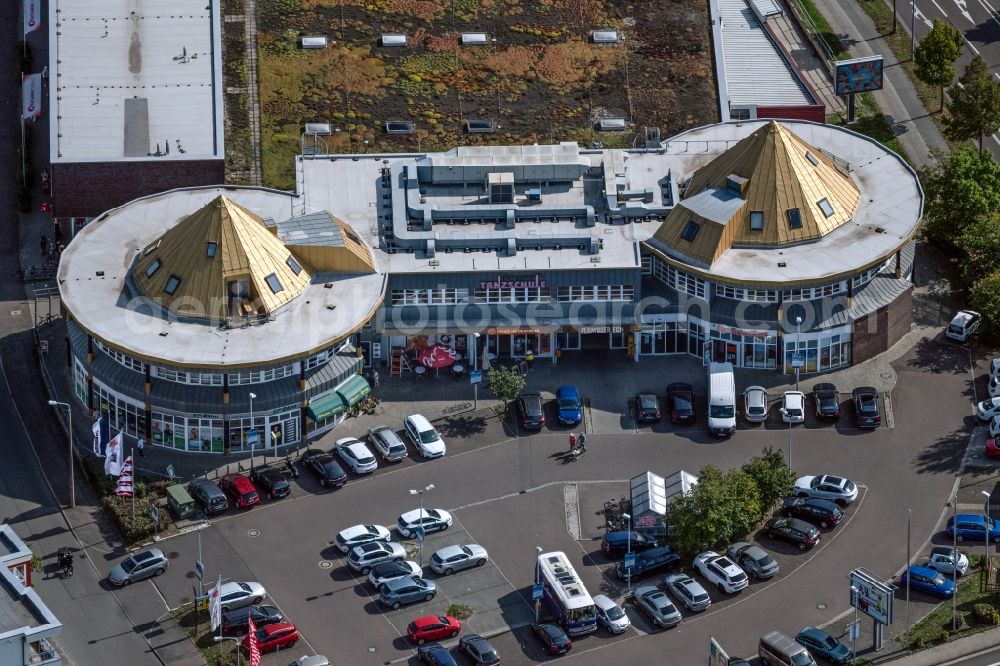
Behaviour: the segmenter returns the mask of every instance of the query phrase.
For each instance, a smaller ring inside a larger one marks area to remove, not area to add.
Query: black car
[[[541,429],[545,423],[545,418],[541,393],[535,392],[527,392],[519,395],[517,399],[517,405],[522,427],[526,429]]]
[[[817,498],[810,498],[792,497],[785,500],[782,509],[782,515],[801,519],[823,528],[836,526],[843,518],[843,512],[835,503]]]
[[[303,452],[300,460],[319,480],[323,486],[337,488],[343,486],[347,478],[347,474],[332,455],[320,450],[308,449]]]
[[[671,546],[660,546],[636,553],[634,565],[631,569],[631,578],[637,578],[655,572],[660,572],[665,569],[671,568],[679,562],[680,558]],[[617,565],[616,572],[619,578],[623,580],[628,578],[629,570],[623,561]]]
[[[813,547],[820,539],[819,530],[814,526],[800,519],[787,517],[773,518],[767,522],[764,528],[765,534],[771,539],[781,539],[797,545],[800,550],[806,550]]]
[[[495,649],[487,639],[477,634],[469,634],[460,639],[459,644],[459,648],[469,656],[477,666],[488,666],[500,664],[500,659]]]
[[[570,650],[572,646],[572,641],[564,630],[556,624],[542,623],[542,624],[532,624],[532,631],[550,654],[555,655],[564,654]]]
[[[839,419],[840,413],[840,399],[839,394],[834,384],[830,383],[821,383],[814,386],[813,392],[816,408],[816,415],[818,419],[835,420]]]
[[[860,387],[853,390],[852,394],[857,418],[857,426],[860,428],[876,428],[880,426],[881,420],[877,391],[872,387]]]
[[[673,383],[667,386],[667,395],[668,405],[671,411],[671,422],[676,423],[693,423],[696,419],[693,400],[693,390],[691,385],[687,383]]]
[[[279,609],[273,606],[252,605],[224,612],[222,616],[222,633],[230,635],[237,635],[246,633],[249,623],[249,618],[252,617],[255,624],[258,628],[272,624],[285,621],[285,618]]]
[[[194,479],[188,486],[188,491],[191,496],[204,512],[209,515],[223,512],[227,510],[229,505],[228,500],[224,492],[214,483],[206,479]]]
[[[458,663],[448,650],[448,649],[439,643],[433,642],[429,642],[418,647],[418,656],[421,662],[428,666],[458,666]]]
[[[285,497],[290,494],[291,487],[287,479],[283,473],[277,469],[267,466],[263,466],[254,468],[250,475],[250,480],[270,499],[276,499]]]
[[[633,552],[643,551],[656,545],[656,540],[640,533],[634,531],[622,530],[616,531],[606,532],[603,538],[601,546],[603,553],[610,558],[615,558],[624,554],[630,550]],[[631,540],[631,546],[628,545]]]
[[[659,423],[661,419],[661,413],[658,400],[656,394],[644,393],[636,395],[634,399],[635,403],[636,417],[638,423]]]

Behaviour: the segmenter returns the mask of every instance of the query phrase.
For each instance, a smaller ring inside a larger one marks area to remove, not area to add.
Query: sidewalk
[[[831,75],[824,60],[818,56],[788,8],[785,6],[785,13],[777,16],[769,17],[766,25],[774,36],[791,56],[802,75],[827,107],[827,115],[846,112],[846,105],[843,99],[834,94]]]

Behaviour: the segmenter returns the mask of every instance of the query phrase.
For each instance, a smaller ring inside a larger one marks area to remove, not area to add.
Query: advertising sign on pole
[[[891,624],[895,586],[878,578],[874,574],[861,567],[850,572],[850,585],[858,590],[856,594],[850,594],[850,604],[862,613],[872,618],[875,622],[885,625]]]
[[[714,637],[710,637],[710,655],[709,666],[728,666],[729,662],[729,658],[726,652],[721,647]]]
[[[838,61],[835,62],[835,95],[842,96],[879,90],[883,88],[883,59],[881,55]]]
[[[483,370],[475,370],[470,372],[470,384],[478,384],[482,383],[483,375]]]
[[[532,600],[537,601],[543,597],[543,586],[540,584],[535,584],[532,588]]]

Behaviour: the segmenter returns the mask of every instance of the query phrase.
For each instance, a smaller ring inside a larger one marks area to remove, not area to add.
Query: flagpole
[[[133,458],[132,481],[132,524],[135,525],[136,518],[135,517],[135,505],[137,490],[135,477],[134,462]],[[130,457],[134,454],[134,445],[131,450]]]

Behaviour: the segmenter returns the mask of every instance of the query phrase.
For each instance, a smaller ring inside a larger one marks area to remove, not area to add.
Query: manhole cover
[[[323,560],[319,562],[319,567],[322,569],[328,569],[332,567],[333,563],[327,560]]]
[[[10,310],[10,316],[18,316],[22,314],[22,310]]]
[[[824,603],[820,603],[816,605],[819,610],[825,610],[827,607],[828,606]]]
[[[369,647],[368,650],[369,653],[373,654],[376,652],[376,648],[374,647]]]
[[[260,535],[260,530],[255,528],[247,531],[248,536],[251,537],[256,537]]]

